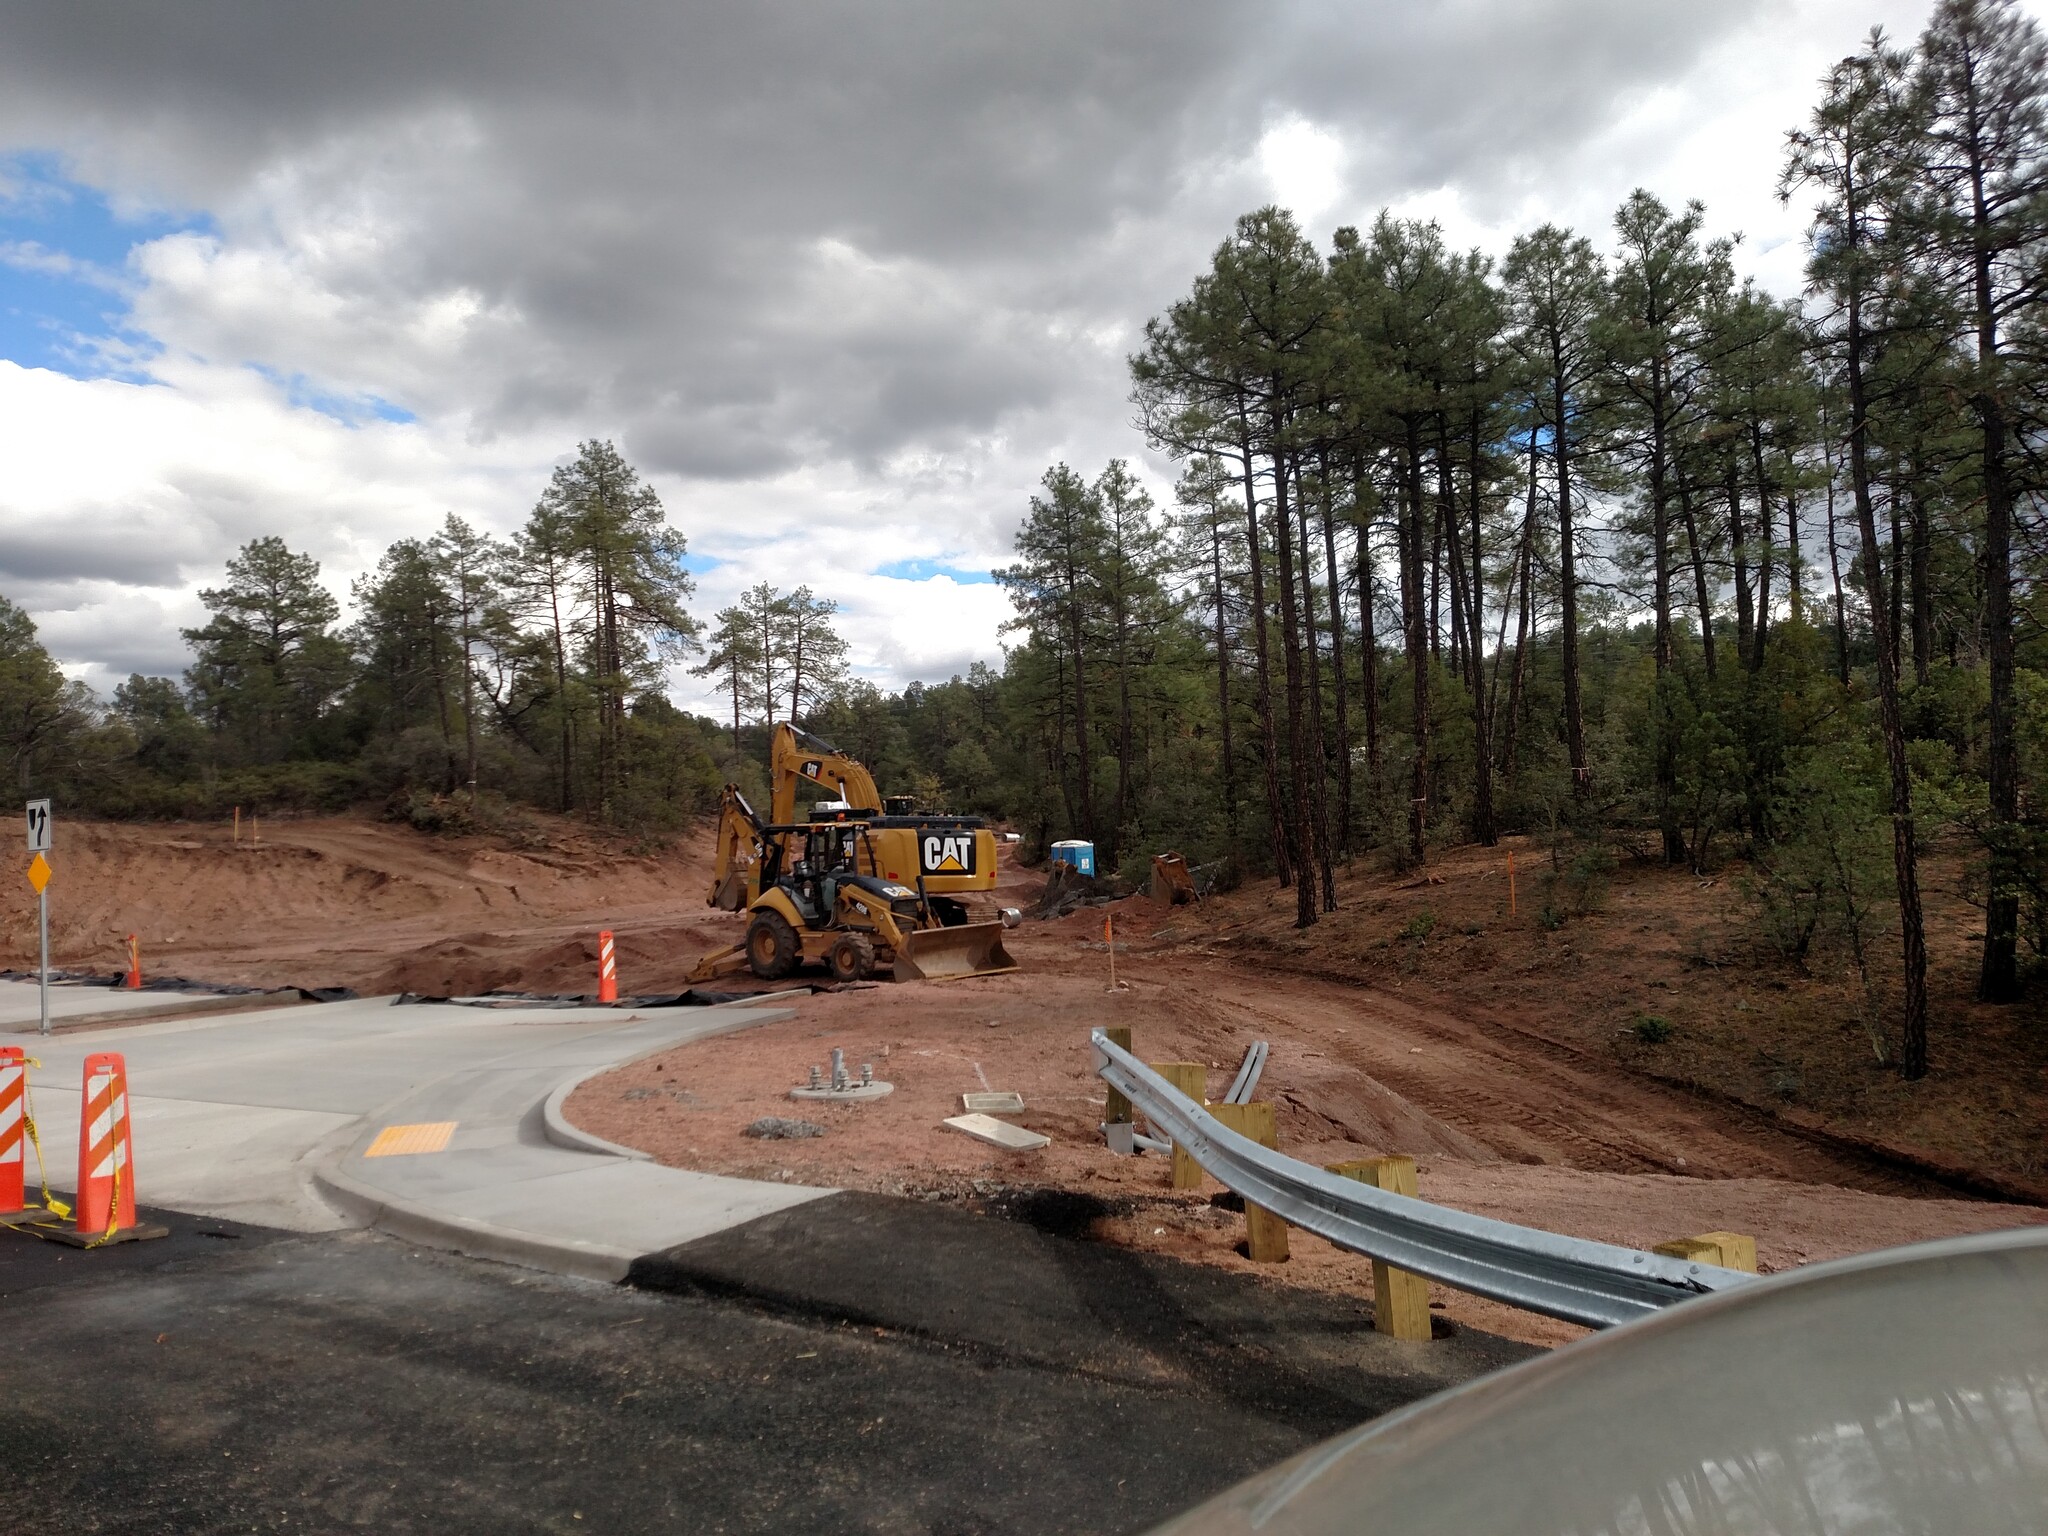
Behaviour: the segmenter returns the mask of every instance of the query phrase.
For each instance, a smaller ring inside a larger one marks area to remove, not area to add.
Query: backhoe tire
[[[767,910],[756,913],[746,931],[745,948],[749,967],[756,976],[765,980],[779,980],[789,975],[795,968],[800,951],[797,936],[789,923],[778,912]]]
[[[843,983],[864,980],[873,970],[875,955],[874,945],[864,934],[846,933],[837,940],[828,953],[826,963],[832,980]]]

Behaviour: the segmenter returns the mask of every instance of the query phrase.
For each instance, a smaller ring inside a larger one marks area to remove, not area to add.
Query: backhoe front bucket
[[[970,976],[996,974],[1020,969],[1002,943],[1003,926],[999,921],[923,929],[907,934],[903,946],[898,949],[893,972],[896,981],[955,979]]]

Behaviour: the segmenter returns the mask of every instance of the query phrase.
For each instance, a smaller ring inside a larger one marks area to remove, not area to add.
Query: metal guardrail
[[[1098,1029],[1091,1034],[1097,1073],[1225,1186],[1297,1227],[1341,1246],[1459,1289],[1563,1320],[1600,1328],[1626,1322],[1699,1295],[1753,1282],[1749,1274],[1493,1220],[1371,1187],[1266,1149],[1225,1127]]]

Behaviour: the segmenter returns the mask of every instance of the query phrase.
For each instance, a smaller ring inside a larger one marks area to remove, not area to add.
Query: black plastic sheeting
[[[354,1000],[359,994],[347,987],[258,987],[227,983],[216,983],[179,977],[151,977],[137,990],[148,992],[242,996],[294,995],[304,1000],[319,1003]],[[50,973],[51,984],[125,989],[125,975],[53,969]],[[33,971],[0,970],[0,980],[36,982],[40,974]]]
[[[403,993],[393,999],[393,1005],[433,1004],[493,1008],[530,1008],[539,1007],[584,1008],[608,1007],[627,1008],[650,1008],[716,1006],[766,994],[689,989],[679,993],[622,997],[614,1003],[601,1003],[594,994],[546,994],[498,990],[476,995],[449,996]],[[782,991],[808,993],[819,989],[811,987],[794,987]]]

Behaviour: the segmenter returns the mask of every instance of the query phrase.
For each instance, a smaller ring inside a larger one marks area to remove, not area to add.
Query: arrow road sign
[[[50,800],[46,798],[27,801],[26,809],[27,849],[38,853],[50,851],[52,844],[51,839],[52,821]]]

